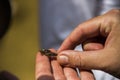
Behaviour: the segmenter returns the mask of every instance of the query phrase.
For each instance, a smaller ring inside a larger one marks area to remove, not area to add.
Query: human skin
[[[49,59],[47,56],[43,55],[39,52],[38,51],[36,58],[36,65],[35,72],[36,80],[95,80],[94,76],[91,72],[91,71],[82,70],[80,71],[81,77],[79,77],[75,69],[73,68],[68,67],[64,67],[60,66],[60,65],[57,61],[56,59],[50,60]],[[57,52],[53,49],[49,49],[53,52]]]
[[[120,41],[120,11],[119,9],[116,9],[112,10],[103,15],[96,17],[85,22],[79,25],[75,28],[72,32],[64,41],[61,46],[58,50],[58,54],[59,52],[57,59],[60,64],[64,66],[73,67],[78,67],[81,69],[89,70],[93,69],[100,70],[104,71],[118,78],[120,78]],[[78,44],[83,44],[83,50],[85,51],[75,51],[74,49]]]

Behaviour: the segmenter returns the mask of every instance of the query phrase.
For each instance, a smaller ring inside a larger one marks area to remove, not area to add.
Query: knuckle
[[[107,13],[110,13],[112,19],[116,21],[117,19],[117,21],[120,20],[120,9],[113,9],[109,12]]]
[[[105,14],[106,18],[105,16],[104,22],[108,22],[105,24],[114,24],[112,23],[116,24],[120,23],[120,9],[113,9],[111,10]]]
[[[110,10],[110,12],[115,13],[120,13],[120,9],[114,9]]]
[[[79,53],[76,53],[72,54],[72,55],[70,59],[71,59],[70,62],[70,66],[73,67],[81,67],[81,57]],[[74,56],[74,54],[75,54],[75,55]]]

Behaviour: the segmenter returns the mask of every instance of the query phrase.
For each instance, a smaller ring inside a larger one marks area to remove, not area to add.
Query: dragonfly
[[[40,51],[42,55],[45,55],[49,57],[53,57],[57,56],[57,53],[55,53],[47,49],[41,49]]]

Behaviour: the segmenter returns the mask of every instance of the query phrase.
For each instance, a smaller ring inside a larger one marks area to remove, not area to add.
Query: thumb
[[[107,52],[103,50],[89,51],[82,51],[84,52],[80,51],[82,52],[78,51],[70,50],[65,50],[67,51],[63,51],[58,54],[57,59],[60,64],[63,65],[71,67],[78,67],[82,69],[88,69],[86,70],[94,69],[105,70],[106,69],[106,65],[110,63],[107,62],[110,62],[106,59],[109,59],[106,57],[111,57],[106,53]]]

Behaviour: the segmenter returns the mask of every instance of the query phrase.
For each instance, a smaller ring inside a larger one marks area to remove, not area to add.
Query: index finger
[[[38,52],[36,58],[36,72],[35,70],[36,74],[36,80],[49,79],[50,77],[50,80],[54,80],[53,76],[52,76],[50,63],[48,57],[44,55],[41,55],[40,52]]]
[[[100,21],[101,19],[97,17],[95,18],[94,18],[85,22],[81,24],[77,27],[76,27],[74,31],[73,29],[73,31],[64,41],[58,51],[59,52],[63,50],[71,49],[75,49],[74,48],[85,40],[89,38],[94,37],[100,34]]]

